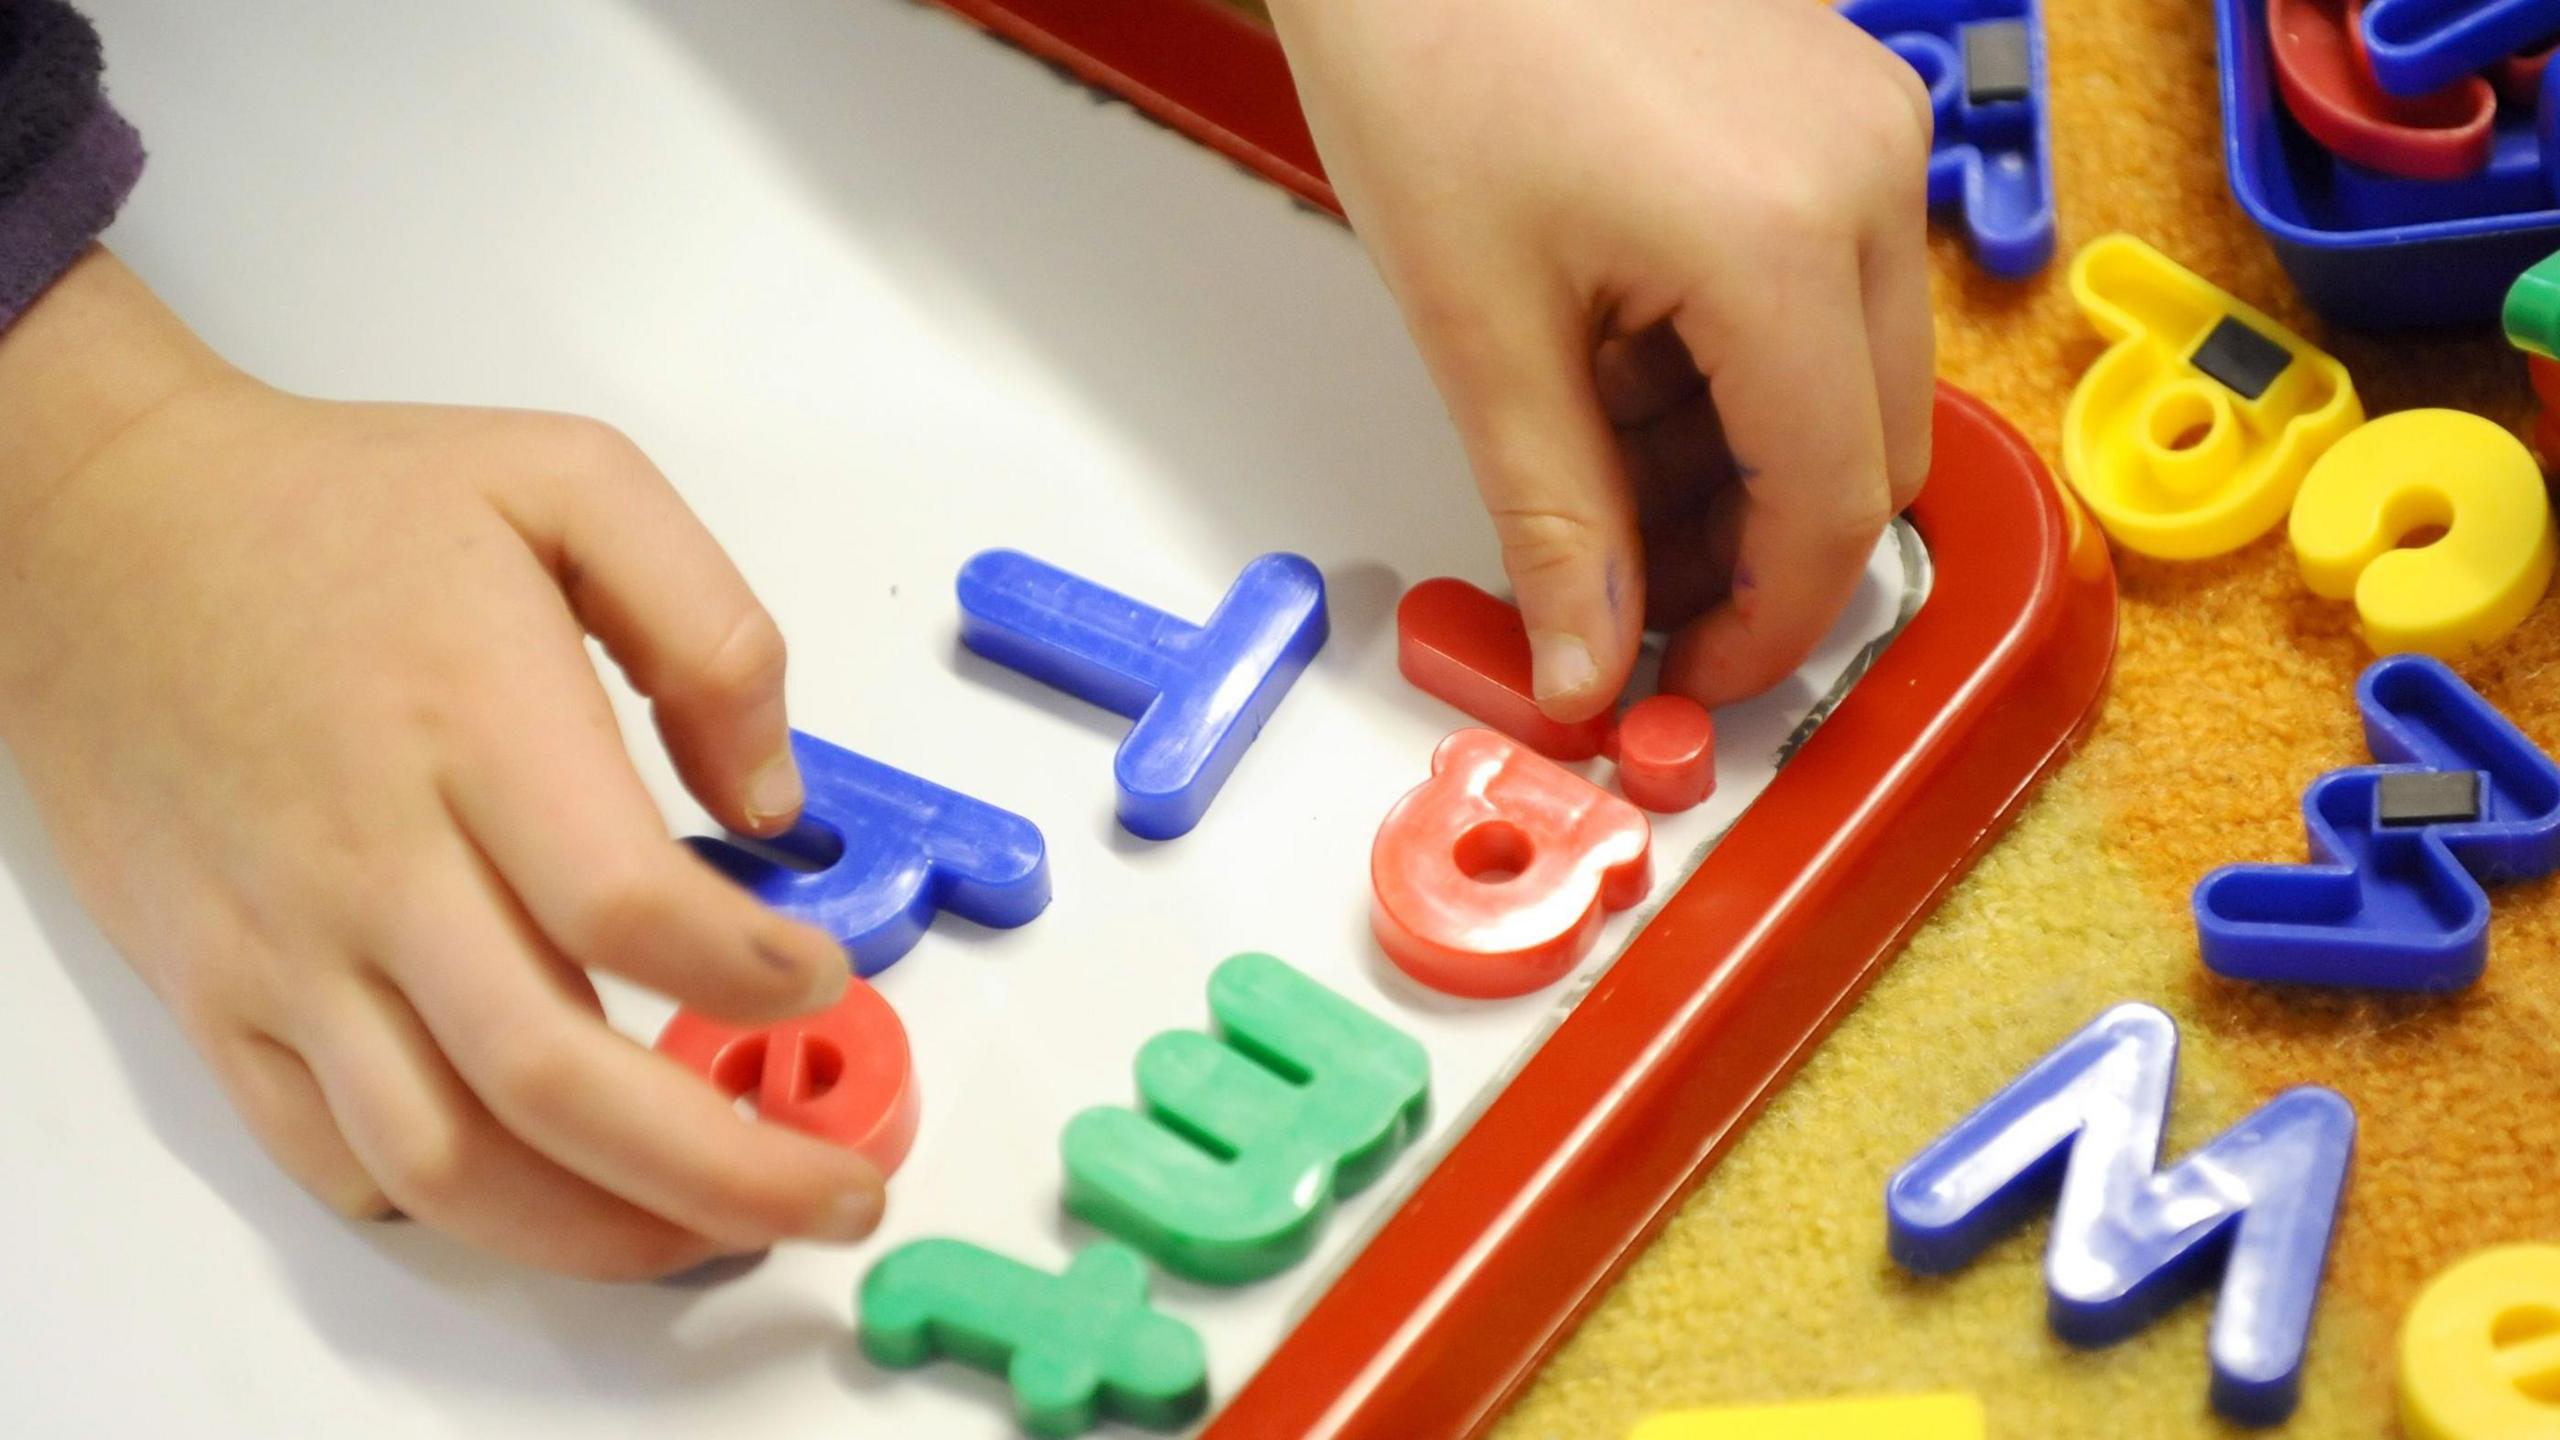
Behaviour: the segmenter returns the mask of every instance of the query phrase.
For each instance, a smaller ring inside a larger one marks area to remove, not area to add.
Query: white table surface
[[[1047,830],[1059,901],[1029,928],[1000,935],[947,921],[880,980],[917,1039],[926,1137],[896,1185],[884,1238],[952,1232],[1051,1266],[1090,1233],[1055,1217],[1057,1125],[1077,1105],[1128,1101],[1126,1062],[1145,1033],[1203,1019],[1199,979],[1226,952],[1268,947],[1431,1040],[1440,1144],[1487,1076],[1571,987],[1503,1009],[1434,1001],[1377,961],[1363,931],[1365,835],[1455,717],[1393,681],[1391,606],[1405,584],[1442,572],[1498,583],[1494,552],[1436,398],[1352,237],[1258,182],[933,11],[888,0],[446,0],[410,6],[319,0],[89,0],[107,42],[112,90],[153,150],[152,168],[110,241],[220,348],[274,382],[318,394],[553,407],[609,417],[647,447],[735,555],[794,640],[794,719],[811,730],[1029,814]],[[606,1288],[508,1270],[414,1227],[342,1225],[269,1167],[165,1016],[73,903],[14,775],[0,771],[0,1218],[12,1240],[0,1261],[0,1431],[19,1436],[1004,1435],[1001,1389],[967,1374],[883,1375],[851,1345],[848,1290],[877,1250],[790,1250],[729,1283]],[[956,651],[950,585],[961,558],[1013,543],[1196,619],[1252,554],[1297,549],[1327,570],[1334,638],[1193,838],[1152,847],[1112,825],[1108,755],[1125,725]],[[1665,887],[1750,794],[1794,718],[1892,611],[1901,567],[1887,549],[1855,614],[1797,685],[1721,721],[1727,773],[1717,804],[1657,830]],[[1332,1261],[1324,1255],[1257,1296],[1159,1284],[1168,1308],[1204,1325],[1223,1396]],[[703,828],[660,757],[642,747],[644,768],[677,831]],[[1054,1005],[1093,1005],[1083,1048],[1052,1047]],[[665,1006],[614,990],[616,1021],[649,1035]],[[1353,1206],[1327,1241],[1337,1259],[1363,1220]],[[1365,1204],[1412,1180],[1413,1156]]]

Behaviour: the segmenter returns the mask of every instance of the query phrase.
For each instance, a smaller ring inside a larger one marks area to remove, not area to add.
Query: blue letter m
[[[2057,1334],[2078,1346],[2109,1344],[2138,1331],[2220,1267],[2223,1281],[2208,1340],[2215,1406],[2233,1419],[2270,1424],[2289,1415],[2354,1139],[2355,1113],[2336,1092],[2312,1086],[2286,1091],[2168,1171],[2155,1173],[2175,1075],[2177,1031],[2169,1016],[2149,1005],[2123,1004],[2106,1011],[1922,1152],[1891,1179],[1886,1194],[1891,1251],[1906,1269],[1935,1274],[1959,1268],[2047,1203],[2056,1209],[2046,1260],[2050,1323]]]

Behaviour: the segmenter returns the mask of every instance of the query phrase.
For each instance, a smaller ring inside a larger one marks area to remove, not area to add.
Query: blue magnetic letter
[[[1838,13],[1881,41],[1919,74],[1931,97],[1934,125],[1926,188],[1931,209],[1959,213],[1978,265],[2001,279],[2021,279],[2043,268],[2054,252],[2056,229],[2040,0],[1847,0]]]
[[[2206,875],[2193,894],[2200,954],[2206,968],[2231,978],[2262,982],[2322,984],[2437,992],[2461,989],[2476,981],[2485,966],[2490,908],[2487,895],[2449,854],[2437,827],[2385,828],[2373,820],[2383,767],[2358,767],[2321,776],[2305,793],[2303,804],[2312,864],[2225,866]]]
[[[1114,760],[1120,822],[1133,834],[1161,841],[1194,828],[1244,751],[1328,636],[1322,576],[1313,563],[1292,554],[1266,554],[1248,564],[1205,626],[1195,626],[1019,552],[993,549],[966,562],[956,582],[966,646],[986,657],[1135,721]]]
[[[2363,13],[2363,46],[2371,71],[2381,87],[2395,95],[2421,96],[2485,69],[2548,38],[2555,20],[2548,0],[2372,0]]]
[[[2475,981],[2485,966],[2490,905],[2482,885],[2538,876],[2560,867],[2560,768],[2439,660],[2404,654],[2379,660],[2366,669],[2357,686],[2369,747],[2382,765],[2341,769],[2314,780],[2302,801],[2312,863],[2301,866],[2228,865],[2204,877],[2194,893],[2200,952],[2208,969],[2238,979],[2436,991],[2459,989]],[[2390,824],[2381,812],[2377,796],[2390,777],[2429,772],[2477,775],[2477,817]]]
[[[859,975],[876,975],[911,949],[939,909],[985,925],[1009,929],[1026,923],[1046,908],[1051,892],[1043,837],[1029,820],[794,730],[791,739],[808,795],[801,825],[777,840],[694,838],[688,842],[708,861],[774,907],[827,931],[848,949]]]
[[[2057,1335],[2078,1346],[2113,1343],[2144,1327],[2220,1264],[2223,1280],[2208,1339],[2214,1405],[2226,1415],[2248,1423],[2273,1423],[2292,1413],[2320,1281],[2353,1146],[2355,1115],[2343,1097],[2317,1086],[2287,1090],[2169,1171],[2155,1173],[2175,1072],[2177,1031],[2156,1007],[2127,1003],[2108,1010],[1932,1144],[1891,1179],[1886,1192],[1890,1251],[1908,1270],[1931,1274],[1957,1269],[2060,1192],[2046,1260],[2050,1322]]]
[[[2482,776],[2481,814],[2476,821],[2432,827],[2463,866],[2485,885],[2535,877],[2560,869],[2560,768],[2510,721],[2438,659],[2414,654],[2381,658],[2365,669],[2356,687],[2370,749],[2376,761],[2446,771],[2475,771]]]

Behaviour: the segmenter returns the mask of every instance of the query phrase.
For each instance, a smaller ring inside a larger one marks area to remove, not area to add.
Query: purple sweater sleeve
[[[144,158],[139,136],[107,103],[101,84],[102,57],[94,28],[60,0],[0,0],[0,330],[12,323],[104,230],[138,179]]]

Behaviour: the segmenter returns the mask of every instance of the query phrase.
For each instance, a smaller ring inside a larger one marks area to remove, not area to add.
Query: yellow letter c
[[[2291,542],[2306,584],[2325,599],[2354,599],[2367,641],[2378,654],[2414,650],[2443,657],[2495,641],[2519,625],[2548,587],[2555,561],[2554,523],[2539,466],[2523,443],[2498,424],[2468,413],[2437,409],[2400,412],[2367,422],[2335,443],[2312,467],[2295,500],[2290,522]],[[2431,528],[2441,536],[2415,546],[2403,543]]]

